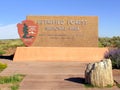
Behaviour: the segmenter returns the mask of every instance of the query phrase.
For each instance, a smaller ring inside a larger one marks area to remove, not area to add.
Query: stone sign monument
[[[26,46],[31,46],[29,47],[18,47],[15,54],[14,59],[14,61],[88,61],[86,62],[94,61],[98,61],[102,59],[104,55],[104,54],[107,50],[107,48],[98,48],[98,17],[96,16],[27,16],[26,20],[22,21],[22,23],[17,24],[18,30],[20,37]]]
[[[47,47],[97,47],[98,45],[98,17],[96,16],[27,16],[27,18],[25,19],[35,22],[35,24],[38,24],[38,33],[35,40],[34,41],[32,45],[32,46]]]

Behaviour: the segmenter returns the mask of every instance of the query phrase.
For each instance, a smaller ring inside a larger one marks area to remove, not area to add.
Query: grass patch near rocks
[[[90,84],[85,84],[83,85],[87,88],[93,88],[96,87]]]
[[[115,82],[117,84],[115,85],[111,86],[113,85],[108,85],[104,87],[100,87],[94,86],[90,84],[85,84],[83,85],[87,88],[112,88],[114,86],[118,86],[116,87],[120,88],[120,84]]]
[[[19,85],[21,81],[22,81],[25,76],[26,75],[17,74],[16,75],[10,76],[0,76],[0,84],[4,85],[5,83],[7,87],[12,90],[18,90],[19,89]],[[0,89],[1,90],[1,87]]]
[[[112,88],[114,86],[110,85],[107,85],[106,88]]]
[[[118,88],[120,88],[120,83],[118,83],[118,82],[114,80],[115,83]]]
[[[95,86],[91,84],[86,83],[83,85],[87,88],[112,88],[114,86],[112,85],[108,85],[110,84],[106,85],[108,86],[102,87]]]
[[[120,88],[120,84],[117,84],[117,87]]]

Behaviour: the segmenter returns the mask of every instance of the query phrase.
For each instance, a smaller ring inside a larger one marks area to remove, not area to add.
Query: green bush
[[[19,85],[13,85],[12,87],[11,85],[11,90],[18,90],[19,89]]]
[[[112,63],[112,68],[115,69],[120,69],[120,49],[118,48],[114,48],[116,49],[111,49],[105,54],[105,58],[106,58],[109,59],[107,58],[111,59]]]
[[[7,77],[9,76],[0,77],[0,84],[10,83],[14,83],[21,82],[24,76],[24,75],[17,74],[12,76]]]
[[[0,63],[0,71],[3,71],[6,67],[7,69],[7,64]]]

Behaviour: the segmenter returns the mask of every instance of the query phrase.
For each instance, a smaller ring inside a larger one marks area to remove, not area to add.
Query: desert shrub
[[[120,48],[120,36],[115,36],[111,38],[107,37],[99,37],[99,47],[109,47]]]
[[[99,47],[110,47],[111,45],[111,38],[105,37],[103,38],[99,38]]]
[[[0,51],[0,56],[6,53],[5,51],[1,50]]]
[[[112,63],[113,70],[114,69],[120,69],[120,48],[114,48],[116,49],[111,49],[105,54],[105,58],[106,58],[109,59],[107,58],[111,59]]]
[[[10,53],[11,54],[13,54],[13,52],[11,52],[13,49],[13,51],[18,47],[24,47],[24,46],[23,42],[19,39],[12,39],[14,40],[10,39],[12,40],[0,40],[0,55],[6,54],[6,55]],[[10,52],[9,49],[11,49],[11,50]]]

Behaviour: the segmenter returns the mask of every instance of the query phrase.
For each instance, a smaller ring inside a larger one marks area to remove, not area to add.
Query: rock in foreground
[[[114,81],[113,80],[112,67],[111,60],[110,59],[106,59],[99,62],[93,63],[88,64],[86,69],[85,72],[85,79],[86,83],[90,84],[94,86],[100,87],[104,87],[110,85],[108,86],[113,86]]]

